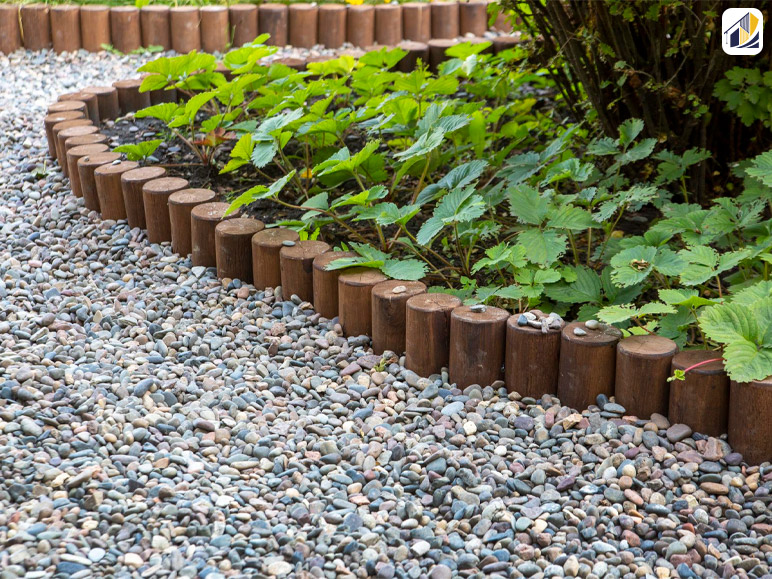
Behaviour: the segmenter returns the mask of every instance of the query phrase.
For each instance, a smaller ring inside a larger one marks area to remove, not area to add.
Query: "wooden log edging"
[[[225,217],[228,203],[207,202],[215,197],[211,190],[179,190],[182,217],[175,221],[183,226],[189,217],[193,264],[217,268],[219,276],[238,276],[248,283],[259,275],[281,279],[290,267],[305,301],[312,301],[318,313],[334,322],[336,315],[345,336],[374,336],[373,351],[395,349],[397,355],[405,354],[404,367],[426,377],[448,370],[451,381],[463,388],[471,385],[506,387],[514,395],[535,398],[556,393],[564,406],[583,409],[612,396],[629,411],[642,416],[624,416],[624,421],[644,421],[650,413],[667,414],[672,422],[683,423],[712,437],[728,434],[729,442],[753,464],[772,461],[772,425],[758,420],[748,429],[748,416],[772,412],[772,377],[747,384],[730,383],[717,352],[692,351],[680,352],[672,341],[655,336],[636,336],[620,340],[621,331],[597,322],[575,322],[558,329],[559,316],[532,312],[510,316],[506,310],[485,306],[462,306],[459,299],[449,294],[425,294],[423,283],[389,280],[376,269],[326,270],[330,263],[353,253],[326,251],[330,247],[321,242],[295,260],[281,260],[281,251],[301,244],[296,233],[281,229],[263,230],[263,223],[254,219],[238,219],[233,228],[219,228],[222,233],[235,229],[229,242],[239,257],[230,264],[218,262],[217,226],[225,219],[238,218],[237,213]],[[129,208],[123,178],[137,172],[143,177],[162,174],[163,168],[121,161],[121,154],[106,152],[105,135],[94,133],[70,138],[65,143],[65,159],[81,180],[71,182],[74,196],[79,185],[87,208],[102,212],[104,218],[124,219]],[[77,105],[68,110],[47,115],[44,125],[54,154],[56,139],[50,132],[63,121],[90,124],[84,117],[85,108]],[[158,192],[167,202],[155,205],[156,219],[174,224],[169,188]],[[670,375],[710,359],[718,360],[691,370],[684,381],[668,382]],[[100,91],[103,98],[117,98],[114,87]],[[388,329],[386,345],[376,346],[384,327]],[[408,293],[409,299],[392,300],[390,294]],[[528,327],[528,322],[541,319],[542,328]],[[188,182],[179,178],[160,178],[160,182],[171,181]],[[117,117],[117,105],[104,107]],[[140,178],[140,188],[153,181]],[[82,92],[84,101],[94,95]],[[74,139],[88,139],[88,145]]]

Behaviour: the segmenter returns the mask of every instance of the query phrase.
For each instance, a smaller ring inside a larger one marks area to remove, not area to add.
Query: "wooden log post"
[[[56,134],[56,141],[57,161],[65,177],[69,176],[66,155],[66,143],[68,139],[75,137],[79,137],[98,133],[99,129],[92,124],[90,120],[86,119],[81,120],[86,121],[90,124],[84,125],[79,125],[60,130]]]
[[[446,53],[447,49],[448,49],[456,44],[456,40],[444,39],[433,39],[428,42],[429,54],[429,64],[431,70],[437,72],[441,64],[450,58]]]
[[[553,394],[557,393],[561,336],[561,329],[550,329],[544,334],[540,328],[517,324],[521,315],[515,314],[507,320],[505,367],[505,381],[508,392],[516,392],[523,396],[538,399],[545,394]]]
[[[337,4],[323,4],[319,6],[318,19],[318,43],[328,48],[340,48],[346,40],[346,19],[347,11],[345,5]]]
[[[347,30],[346,35],[347,41],[356,47],[363,48],[369,48],[375,43],[375,11],[373,5],[361,4],[363,5],[348,5],[347,10]]]
[[[459,4],[456,2],[433,2],[431,5],[431,23],[432,39],[455,39],[460,35],[459,14]]]
[[[89,52],[100,52],[104,50],[103,45],[111,45],[110,7],[106,5],[92,4],[85,4],[80,6],[80,22],[82,47]]]
[[[678,351],[678,346],[670,339],[654,335],[633,336],[620,340],[617,345],[615,389],[615,401],[623,406],[630,413],[646,419],[655,413],[666,415],[668,411],[669,397],[669,379],[672,359]]]
[[[315,257],[326,252],[330,251],[331,247],[327,243],[320,241],[305,240],[296,242],[292,245],[285,241],[280,251],[281,281],[282,293],[286,301],[296,294],[301,300],[311,302],[313,298],[313,261]]]
[[[403,35],[405,40],[423,43],[427,42],[432,38],[431,25],[431,4],[422,2],[410,2],[402,4],[403,26]]]
[[[122,115],[137,111],[145,108],[151,106],[150,96],[150,92],[140,92],[139,89],[143,79],[125,79],[127,80],[116,81],[113,85],[117,92],[120,110]]]
[[[460,306],[451,312],[450,327],[449,380],[460,388],[465,388],[473,384],[487,386],[500,379],[502,375],[506,335],[506,324],[509,314],[506,310],[488,306]]]
[[[99,198],[97,193],[94,173],[97,168],[103,165],[120,161],[120,154],[112,152],[103,152],[82,156],[77,162],[77,168],[79,175],[80,187],[86,208],[90,210],[100,212]]]
[[[772,422],[769,418],[772,414],[772,376],[768,378],[747,383],[739,383],[731,380],[730,390],[728,432],[728,440],[734,450],[742,455],[746,462],[756,465],[772,461]]]
[[[281,285],[281,275],[280,252],[285,241],[295,243],[299,241],[299,236],[296,231],[285,228],[271,228],[262,230],[254,235],[251,240],[252,252],[253,283],[259,291],[269,287],[275,288]]]
[[[201,49],[200,19],[199,8],[195,6],[186,5],[188,6],[175,6],[170,9],[170,20],[171,42],[172,49],[178,53],[182,54],[186,54],[192,51]]]
[[[44,119],[45,132],[47,140],[49,156],[55,159],[56,157],[56,142],[53,135],[53,126],[65,121],[81,119],[85,118],[83,112],[75,110],[76,111],[67,111],[54,113],[47,115]]]
[[[468,2],[462,2],[458,3],[459,13],[459,27],[460,35],[464,35],[471,34],[477,37],[483,37],[488,28],[487,1],[472,0]]]
[[[372,335],[371,291],[374,286],[388,278],[378,270],[359,267],[344,270],[338,277],[338,310],[339,320],[345,336]]]
[[[442,369],[449,367],[450,347],[450,316],[452,311],[462,305],[461,300],[454,295],[439,293],[427,293],[410,297],[406,304],[406,352],[405,367],[425,377],[441,373]]]
[[[237,211],[226,217],[225,214],[229,207],[229,203],[221,202],[211,202],[199,205],[193,208],[191,212],[191,259],[193,266],[216,267],[215,234],[216,225],[224,219],[239,217]]]
[[[50,19],[53,50],[58,53],[78,51],[81,47],[80,9],[78,5],[60,4],[51,7],[50,12]]]
[[[104,145],[107,150],[108,137],[100,133],[92,133],[68,138],[64,141],[65,161],[68,171],[68,176],[72,182],[74,176],[70,167],[68,153],[73,148],[86,145],[95,145],[100,144]],[[75,166],[75,174],[77,174],[77,166]]]
[[[313,302],[315,310],[322,316],[328,319],[332,319],[338,316],[339,301],[338,296],[338,276],[346,270],[328,270],[327,266],[338,259],[357,256],[356,252],[346,251],[329,251],[315,257],[313,263]]]
[[[154,243],[171,242],[171,226],[168,203],[169,197],[175,192],[188,188],[189,184],[187,180],[179,177],[162,177],[144,183],[142,190],[148,241]]]
[[[229,22],[228,7],[220,5],[205,5],[200,7],[201,31],[201,42],[202,48],[205,52],[212,53],[216,52],[221,53],[225,52],[230,39],[229,36]]]
[[[77,119],[65,121],[53,125],[52,130],[55,154],[55,157],[63,172],[65,171],[61,164],[64,162],[63,144],[59,139],[59,134],[64,130],[76,127],[93,126],[93,125],[89,119],[81,118],[82,119]]]
[[[303,48],[311,48],[317,44],[318,14],[318,8],[316,4],[295,3],[289,5],[288,11],[289,31],[289,44],[294,47]]]
[[[51,45],[51,33],[49,9],[48,5],[41,3],[35,3],[31,4],[22,4],[20,9],[21,25],[21,29],[24,47],[29,50],[37,51],[49,48]]]
[[[688,371],[684,380],[674,380],[670,382],[668,417],[672,423],[688,424],[693,430],[707,435],[717,437],[727,432],[729,407],[730,381],[724,369],[721,352],[702,350],[689,350],[675,354],[671,364],[671,375],[677,370],[684,371],[699,363],[704,364]]]
[[[267,45],[278,46],[282,47],[287,45],[288,41],[288,9],[286,5],[275,3],[266,3],[260,5],[258,9],[258,26],[260,35],[269,33],[270,37],[266,42]]]
[[[565,326],[562,332],[558,388],[557,394],[563,405],[582,410],[595,403],[598,394],[613,395],[614,389],[616,358],[616,345],[620,336],[613,330],[606,331],[589,329],[582,322],[575,322]],[[579,335],[575,333],[576,328],[585,334]]]
[[[388,280],[379,283],[373,287],[371,301],[372,315],[372,346],[374,354],[381,354],[387,350],[393,352],[399,356],[406,351],[406,303],[412,297],[426,292],[426,285],[419,281]]]
[[[143,191],[143,186],[148,182],[152,180],[161,178],[166,175],[166,169],[158,166],[144,166],[122,173],[121,178],[121,187],[128,223],[131,228],[135,228],[146,229],[146,222]]]
[[[47,115],[68,111],[78,111],[83,113],[84,118],[88,116],[87,106],[85,102],[73,101],[58,101],[48,106],[47,111]]]
[[[153,105],[169,102],[174,103],[178,103],[178,92],[176,88],[172,88],[168,90],[164,89],[160,89],[149,91],[151,103]]]
[[[78,162],[81,158],[102,153],[108,152],[108,146],[104,144],[93,144],[91,145],[85,145],[74,147],[68,150],[66,154],[70,181],[70,187],[73,194],[78,198],[83,197],[80,180],[80,173],[78,169]]]
[[[233,47],[238,48],[248,43],[252,43],[258,35],[258,6],[251,4],[234,4],[229,7],[229,17],[232,40]]]
[[[170,7],[162,4],[152,4],[141,7],[140,11],[140,17],[142,44],[144,47],[157,46],[161,46],[165,52],[171,48],[170,25]]]
[[[121,183],[121,175],[127,172],[135,169],[139,166],[137,162],[127,161],[120,161],[122,162],[103,165],[97,168],[94,172],[95,183],[101,211],[102,218],[106,220],[117,220],[126,219],[126,212]]]
[[[398,46],[408,53],[399,61],[396,67],[398,71],[408,73],[416,69],[418,64],[419,59],[425,64],[429,64],[429,48],[427,44],[421,42],[409,41],[404,41]]]
[[[87,118],[91,119],[94,124],[98,125],[100,121],[97,96],[95,94],[82,91],[67,93],[63,94],[58,97],[58,102],[66,102],[79,101],[85,103],[87,111],[86,114]]]
[[[252,263],[252,247],[251,240],[254,235],[265,228],[264,222],[256,219],[244,217],[222,221],[215,226],[215,235],[217,278],[222,279],[238,279],[243,282],[252,284],[253,280]]]
[[[379,45],[391,47],[397,46],[403,39],[402,16],[402,7],[398,4],[377,4],[375,7],[375,42]]]
[[[117,91],[113,86],[90,86],[83,89],[82,91],[96,95],[98,104],[99,117],[100,121],[115,119],[119,116],[120,110]]]
[[[111,33],[113,47],[123,53],[128,53],[141,48],[141,38],[139,9],[134,6],[112,6],[110,11]]]
[[[195,188],[181,190],[174,193],[169,197],[168,204],[172,236],[172,250],[181,256],[187,256],[192,252],[191,235],[191,213],[194,207],[215,201],[216,197],[215,193],[208,189]]]
[[[0,53],[8,55],[22,47],[21,28],[20,23],[19,4],[0,4]]]

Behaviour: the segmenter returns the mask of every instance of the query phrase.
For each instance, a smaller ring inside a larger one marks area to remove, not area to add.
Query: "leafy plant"
[[[129,161],[142,161],[146,160],[156,151],[163,141],[161,138],[156,140],[146,141],[135,144],[125,144],[114,148],[115,152],[125,153]]]

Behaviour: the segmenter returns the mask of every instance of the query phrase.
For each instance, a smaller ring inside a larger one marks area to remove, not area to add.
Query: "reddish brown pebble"
[[[387,350],[399,355],[405,352],[406,344],[406,303],[412,297],[426,292],[426,285],[419,281],[388,280],[379,283],[373,287],[371,304],[372,312],[372,346],[374,354],[381,354]]]
[[[0,4],[0,52],[7,55],[21,48],[22,47],[21,30],[19,18],[19,4]]]
[[[229,30],[228,7],[217,5],[205,5],[200,8],[201,30],[201,43],[203,51],[210,53],[217,52],[225,52],[229,39]]]
[[[251,284],[253,280],[252,267],[252,248],[251,241],[253,236],[265,227],[264,222],[251,218],[243,217],[226,220],[217,224],[215,228],[215,237],[217,272],[218,279],[238,279],[243,282]]]
[[[94,4],[85,4],[80,6],[80,22],[82,47],[89,52],[100,52],[104,50],[103,45],[111,45],[110,10],[109,6]]]
[[[275,288],[281,285],[281,276],[280,253],[283,242],[296,242],[300,240],[297,231],[285,228],[271,228],[262,230],[253,236],[251,242],[252,248],[253,282],[257,289],[262,290],[269,287]]]
[[[166,171],[163,167],[153,166],[147,166],[134,169],[126,172],[121,175],[121,186],[128,223],[131,228],[135,228],[146,229],[146,220],[143,193],[142,189],[144,184],[152,180],[161,178],[166,175]]]
[[[517,325],[519,315],[515,314],[507,320],[507,329],[505,363],[505,379],[507,390],[521,395],[538,399],[545,394],[553,394],[557,393],[561,333],[560,329],[550,329],[545,335],[540,328]]]
[[[183,189],[172,194],[168,201],[169,212],[172,234],[172,250],[181,256],[187,256],[192,252],[191,237],[191,213],[194,207],[206,203],[213,202],[216,197],[215,193],[208,189]]]
[[[170,17],[171,45],[173,50],[181,54],[186,54],[192,51],[201,49],[200,23],[199,7],[195,6],[175,6],[170,9]]]
[[[188,180],[177,177],[162,177],[145,183],[142,188],[148,239],[150,243],[171,242],[171,224],[169,214],[168,199],[174,192],[188,188]]]
[[[345,5],[337,4],[323,4],[319,6],[318,19],[318,43],[328,48],[340,48],[346,40],[346,17],[347,11]]]
[[[77,167],[79,175],[80,187],[86,208],[93,211],[100,212],[99,198],[97,193],[94,172],[99,166],[115,162],[120,160],[120,154],[111,152],[104,152],[83,156],[77,162]]]
[[[385,275],[374,269],[359,267],[344,270],[338,277],[338,304],[339,320],[345,336],[372,335],[371,291],[375,285],[387,279]]]
[[[140,16],[142,43],[144,47],[159,46],[166,50],[171,49],[170,26],[170,7],[161,4],[143,6],[140,10]]]
[[[232,32],[232,43],[234,47],[238,48],[248,43],[252,43],[258,35],[258,6],[251,4],[235,4],[229,6],[229,15],[230,29]]]
[[[225,214],[230,205],[223,202],[212,202],[195,206],[191,212],[191,259],[193,266],[216,267],[215,236],[215,229],[217,224],[224,219],[237,218],[238,212],[231,213],[227,218]]]
[[[668,411],[669,395],[668,377],[670,376],[671,362],[678,349],[677,345],[670,339],[654,335],[632,336],[619,341],[617,348],[615,388],[615,401],[626,408],[627,412],[645,419],[655,413],[666,415]]]
[[[462,389],[473,384],[487,386],[501,378],[504,361],[504,351],[506,332],[506,324],[509,314],[506,310],[493,307],[461,306],[451,312],[450,327],[449,381]]]
[[[293,295],[298,296],[302,301],[313,301],[313,261],[315,257],[326,252],[330,251],[331,247],[326,243],[319,241],[306,240],[294,242],[294,245],[289,246],[285,244],[280,251],[281,281],[282,293],[287,300]]]
[[[431,5],[431,23],[432,39],[454,39],[458,37],[460,32],[459,21],[459,5],[455,2],[433,2]]]
[[[21,29],[24,47],[29,50],[36,51],[46,49],[51,46],[51,31],[48,5],[40,3],[34,3],[32,4],[22,4],[20,9],[21,25]]]
[[[258,25],[260,34],[269,34],[270,38],[266,42],[267,45],[278,46],[286,46],[288,42],[288,8],[286,5],[274,3],[267,3],[259,5],[258,18]]]
[[[122,115],[138,111],[151,105],[150,96],[148,92],[140,92],[139,89],[143,79],[128,79],[126,80],[116,81],[113,85],[117,91],[120,110]]]
[[[728,432],[728,439],[734,451],[742,454],[744,460],[750,464],[755,465],[772,461],[772,420],[768,419],[772,416],[772,376],[768,378],[747,383],[731,382],[730,390]]]
[[[403,35],[405,40],[426,43],[432,38],[431,29],[431,4],[422,2],[411,2],[402,4],[403,24]]]
[[[118,99],[117,90],[111,86],[90,86],[83,89],[83,92],[94,94],[97,98],[100,121],[114,119],[118,118],[120,112],[120,108]]]
[[[97,193],[99,200],[101,216],[106,220],[117,220],[126,219],[126,212],[121,184],[121,175],[138,167],[138,163],[130,161],[122,161],[122,162],[103,165],[99,167],[94,171],[94,175]]]
[[[693,431],[716,437],[727,432],[729,401],[730,381],[724,369],[721,352],[705,350],[689,350],[675,354],[671,364],[671,376],[678,370],[683,371],[699,363],[703,364],[686,372],[685,380],[674,380],[670,382],[668,417],[672,423],[680,423],[689,425]]]
[[[375,14],[374,5],[349,5],[347,15],[347,41],[356,47],[364,48],[373,46],[375,39]]]
[[[114,48],[124,53],[128,53],[141,48],[141,39],[139,10],[134,6],[112,6],[110,14],[112,44]]]
[[[108,152],[108,147],[104,144],[92,144],[74,147],[68,150],[66,154],[67,158],[68,171],[70,182],[70,188],[74,195],[79,198],[83,196],[80,181],[80,173],[78,169],[78,161],[84,157],[101,153]]]
[[[441,373],[442,369],[448,367],[450,352],[450,316],[452,311],[461,305],[461,300],[454,295],[439,293],[432,293],[413,296],[406,302],[406,354],[405,367],[424,377]]]

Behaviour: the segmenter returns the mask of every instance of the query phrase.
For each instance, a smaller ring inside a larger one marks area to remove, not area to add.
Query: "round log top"
[[[318,6],[319,11],[330,12],[341,12],[346,10],[346,5],[342,4],[328,3],[330,4],[322,4]]]
[[[170,10],[177,13],[187,13],[198,12],[199,8],[196,6],[173,6]]]
[[[494,323],[506,321],[510,316],[509,312],[500,308],[489,306],[482,306],[472,305],[470,306],[461,306],[453,310],[451,314],[452,317],[468,323]]]
[[[90,120],[83,118],[78,119],[68,120],[59,122],[53,125],[52,129],[57,133],[65,129],[78,126],[92,126],[93,124]]]
[[[258,7],[252,4],[233,4],[229,6],[229,10],[233,12],[249,12]]]
[[[172,205],[197,205],[214,201],[216,194],[211,189],[197,188],[191,188],[178,191],[172,194],[169,198],[168,203]]]
[[[82,111],[72,110],[68,111],[64,111],[60,112],[52,113],[48,115],[44,118],[44,122],[50,125],[69,120],[82,119],[84,115]]]
[[[536,334],[543,334],[541,327],[537,328],[529,325],[522,326],[517,323],[519,318],[521,314],[517,313],[509,317],[507,321],[507,327],[520,332]],[[553,334],[561,332],[563,328],[548,328],[548,334]]]
[[[223,12],[228,10],[228,7],[219,5],[205,5],[200,7],[200,11],[203,12]]]
[[[149,4],[142,7],[141,10],[143,12],[168,12],[170,8],[168,5],[154,4]]]
[[[330,245],[321,241],[306,240],[295,242],[295,245],[282,247],[280,254],[283,258],[295,260],[301,260],[312,259],[318,255],[330,251]]]
[[[343,270],[339,277],[339,282],[352,286],[372,286],[389,278],[376,269],[361,267],[356,267]]]
[[[82,145],[71,148],[68,152],[69,155],[81,157],[91,155],[108,152],[108,148],[107,145],[101,144],[88,144],[86,145]]]
[[[76,91],[78,92],[65,93],[59,96],[57,99],[60,102],[67,102],[71,101],[82,102],[89,100],[94,97],[94,93],[91,93],[83,91]],[[85,5],[81,7],[85,9]]]
[[[313,267],[318,270],[327,270],[327,266],[334,261],[342,258],[355,257],[359,254],[351,251],[328,251],[315,257],[313,263]]]
[[[439,311],[444,311],[456,308],[462,305],[462,301],[458,297],[451,294],[441,293],[426,293],[413,296],[407,302],[407,307],[411,309],[427,313]]]
[[[109,152],[102,152],[82,157],[78,162],[78,166],[98,166],[120,160],[121,155],[119,153]]]
[[[82,92],[93,94],[97,95],[110,94],[116,89],[111,86],[90,86],[83,89],[82,88]],[[117,8],[123,8],[121,7],[114,7],[111,9],[115,10]]]
[[[264,229],[265,225],[262,221],[247,217],[224,220],[216,226],[216,232],[222,236],[235,237],[247,236],[251,238],[254,234]]]
[[[130,79],[120,80],[113,83],[114,88],[139,88],[142,83],[142,78],[137,78],[135,79]]]
[[[400,43],[398,47],[409,52],[412,51],[424,51],[428,49],[428,44],[421,42],[405,40]]]
[[[98,127],[91,125],[78,125],[64,129],[59,132],[59,137],[66,139],[72,137],[78,137],[93,134],[99,131]]]
[[[224,202],[211,202],[198,205],[192,210],[192,216],[199,220],[208,221],[218,221],[223,219],[225,213],[229,207],[229,204]]]
[[[95,171],[95,175],[103,176],[104,175],[113,175],[136,169],[139,166],[137,162],[131,161],[121,161],[118,163],[112,163],[100,166]]]
[[[89,4],[84,4],[80,6],[81,12],[98,12],[109,11],[109,6],[96,4],[91,5]]]
[[[125,6],[113,6],[112,5],[111,10],[117,12],[138,12],[138,9],[134,6],[129,6],[123,5]]]
[[[585,322],[573,322],[563,327],[563,339],[573,342],[580,343],[587,346],[596,347],[607,346],[615,343],[620,339],[619,330],[613,329],[593,329],[586,327]],[[584,335],[578,335],[573,331],[578,328],[583,331]]]
[[[432,39],[427,42],[428,46],[432,47],[443,48],[447,49],[455,45],[458,42],[454,39],[435,38],[437,39]]]
[[[185,179],[177,177],[162,177],[160,178],[149,181],[143,185],[143,192],[147,192],[153,194],[163,194],[187,188],[189,182]]]
[[[255,234],[252,239],[253,244],[262,247],[281,247],[284,241],[291,241],[295,242],[299,241],[299,234],[294,230],[286,228],[272,228],[268,229],[264,229]]]
[[[301,12],[313,11],[317,10],[318,6],[314,2],[313,4],[307,3],[294,3],[289,6],[292,11],[297,12]]]
[[[642,335],[640,336],[633,336],[620,340],[617,347],[619,352],[626,353],[637,357],[652,358],[659,358],[674,355],[678,350],[677,344],[673,341],[664,337],[653,335]]]
[[[71,5],[61,4],[59,5],[51,6],[51,11],[60,12],[70,12],[79,11],[80,7],[76,5]]]
[[[159,178],[166,174],[166,170],[162,167],[154,166],[148,166],[144,167],[140,167],[129,171],[122,175],[122,182],[128,183],[145,181]]]
[[[408,298],[412,296],[424,293],[426,290],[426,285],[419,281],[386,280],[377,284],[373,287],[373,296],[387,300]]]
[[[287,9],[286,5],[279,3],[264,3],[259,6],[260,11],[282,11]]]
[[[86,105],[83,101],[75,100],[66,100],[57,102],[50,105],[47,110],[49,114],[60,112],[71,111],[83,111],[86,109]]]
[[[708,375],[712,375],[721,374],[725,372],[723,361],[721,359],[723,354],[719,351],[701,350],[688,350],[677,353],[674,357],[672,363],[676,369],[684,370],[696,364],[710,360],[716,360],[693,369],[689,373],[696,373]]]
[[[84,135],[71,137],[66,140],[66,144],[70,149],[78,146],[99,144],[104,146],[104,150],[109,150],[108,146],[105,144],[108,138],[104,135],[100,133],[93,133]]]

